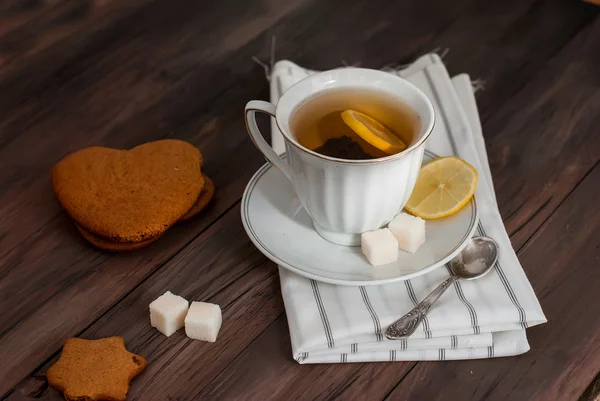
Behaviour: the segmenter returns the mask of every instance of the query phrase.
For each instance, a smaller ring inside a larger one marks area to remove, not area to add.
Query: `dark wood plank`
[[[517,93],[483,124],[486,134],[488,154],[494,175],[499,205],[514,245],[522,244],[557,207],[569,192],[582,178],[596,162],[600,153],[600,141],[592,134],[594,125],[598,124],[599,98],[597,69],[600,65],[600,54],[594,50],[599,47],[600,17],[595,19],[553,58]],[[523,213],[523,207],[529,212]],[[522,203],[527,198],[527,204]]]
[[[98,53],[112,42],[126,39],[143,25],[127,23],[129,18],[140,19],[147,6],[152,4],[153,0],[131,0],[125,8],[121,2],[112,0],[102,1],[87,0],[73,1],[53,1],[17,0],[10,4],[4,3],[0,15],[0,115],[6,116],[11,113],[10,105],[18,104],[30,96],[36,97],[48,89],[62,84],[79,74],[65,66],[76,61],[83,56],[90,56]]]
[[[597,270],[600,257],[600,215],[595,212],[600,191],[600,163],[596,166],[525,246],[519,255],[548,319],[548,324],[528,329],[531,351],[518,357],[487,360],[432,363],[419,363],[395,389],[390,395],[389,400],[443,400],[448,392],[459,400],[504,400],[508,399],[529,400],[577,400],[597,373],[600,362],[600,304],[597,300],[600,277]]]
[[[558,0],[539,1],[476,3],[467,10],[468,14],[463,18],[472,20],[471,25],[454,24],[438,39],[434,41],[437,47],[448,50],[445,60],[452,74],[467,72],[471,77],[483,81],[484,89],[476,93],[481,120],[486,123],[497,115],[499,106],[510,101],[546,64],[548,59],[567,45],[582,28],[592,22],[600,14],[598,8],[582,2],[567,3]],[[487,139],[498,131],[486,129],[483,134]],[[468,46],[462,45],[467,40]]]
[[[312,400],[327,400],[338,399],[349,400],[382,399],[392,387],[404,377],[413,366],[413,362],[401,363],[367,363],[300,365],[292,357],[286,316],[284,314],[254,342],[230,365],[222,373],[209,383],[199,395],[199,399],[254,400],[274,399],[283,400],[301,399]]]

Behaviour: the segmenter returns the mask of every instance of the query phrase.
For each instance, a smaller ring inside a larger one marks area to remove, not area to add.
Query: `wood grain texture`
[[[265,389],[269,387],[269,394],[273,399],[284,400],[325,400],[338,399],[349,400],[382,399],[410,370],[416,364],[412,362],[331,364],[301,365],[295,362],[292,358],[286,315],[279,318],[226,369],[206,386],[199,395],[201,399],[246,400],[258,400],[265,399]]]
[[[593,50],[600,46],[600,20],[596,19],[593,23],[589,24],[542,67],[536,76],[525,84],[513,98],[497,110],[496,114],[484,123],[484,130],[493,134],[487,137],[488,154],[493,172],[502,172],[495,181],[499,203],[515,245],[523,243],[535,231],[535,227],[552,213],[565,197],[597,161],[600,154],[600,144],[592,138],[593,127],[599,123],[600,83],[597,71],[600,66],[600,54]],[[536,140],[518,140],[534,136]],[[530,208],[528,213],[523,213],[522,207]],[[539,223],[527,227],[533,221]],[[522,204],[527,198],[527,205]]]
[[[383,399],[389,394],[392,399],[444,399],[450,393],[462,399],[553,399],[575,400],[596,390],[591,383],[598,372],[597,304],[593,303],[598,248],[591,245],[599,235],[596,209],[600,141],[594,128],[600,125],[599,9],[588,4],[555,0],[515,0],[485,4],[473,0],[396,2],[383,0],[369,2],[260,0],[251,6],[238,0],[205,3],[186,0],[135,0],[124,3],[112,0],[11,0],[0,3],[0,355],[0,399],[61,399],[59,394],[46,388],[42,373],[56,357],[65,338],[122,335],[131,349],[149,359],[149,369],[134,381],[130,399]],[[466,72],[485,81],[486,89],[477,94],[500,208],[512,239],[551,323],[530,330],[531,351],[520,357],[486,361],[303,366],[293,362],[275,266],[254,249],[241,228],[238,202],[247,180],[264,161],[246,136],[242,113],[246,100],[269,97],[262,69],[251,61],[253,56],[268,61],[273,36],[276,40],[276,59],[287,58],[317,70],[335,67],[345,62],[374,68],[402,64],[436,47],[451,49],[445,59],[451,73]],[[148,249],[125,255],[108,255],[92,249],[82,240],[51,195],[49,168],[68,152],[93,145],[127,148],[159,138],[183,138],[200,147],[205,155],[205,172],[216,182],[216,197],[203,215],[176,227]],[[149,326],[147,304],[168,289],[192,299],[219,302],[224,308],[224,326],[216,344],[197,343],[179,333],[167,339]],[[578,315],[571,312],[580,301],[591,305]]]

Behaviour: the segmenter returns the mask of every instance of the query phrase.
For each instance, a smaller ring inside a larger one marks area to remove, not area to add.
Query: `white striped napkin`
[[[500,258],[495,270],[480,280],[469,282],[459,282],[441,298],[418,329],[409,339],[392,341],[383,335],[387,326],[411,309],[449,275],[449,268],[440,268],[426,275],[407,281],[379,286],[357,287],[336,286],[307,279],[280,268],[281,287],[287,315],[294,358],[301,363],[317,363],[416,360],[442,360],[498,357],[521,354],[529,350],[525,328],[546,322],[544,314],[512,247],[497,208],[493,185],[473,91],[468,75],[462,74],[451,79],[440,57],[435,54],[427,54],[407,68],[390,72],[400,75],[422,89],[434,104],[437,119],[434,131],[427,143],[427,149],[439,155],[457,155],[469,161],[481,173],[476,195],[481,218],[475,234],[493,237],[500,245]],[[314,73],[288,61],[280,61],[275,65],[271,74],[271,102],[276,103],[283,92],[296,82]],[[278,153],[284,152],[283,139],[275,124],[272,124],[272,145]]]

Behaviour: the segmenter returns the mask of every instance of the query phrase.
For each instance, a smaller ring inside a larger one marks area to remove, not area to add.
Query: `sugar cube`
[[[185,328],[186,334],[189,338],[204,341],[215,342],[222,323],[222,315],[219,305],[203,302],[192,302],[185,320]]]
[[[388,227],[397,240],[399,248],[407,252],[415,253],[426,240],[425,222],[422,218],[402,212],[395,217],[390,223]]]
[[[398,256],[398,244],[394,236],[389,229],[385,228],[378,230],[362,233],[361,238],[361,244],[362,252],[370,263],[374,266],[378,266],[387,264],[396,261]]]
[[[188,309],[189,304],[187,300],[180,296],[173,294],[169,291],[168,291],[149,304],[151,325],[156,328],[167,337],[171,336],[173,334],[179,329],[184,326],[184,322]]]

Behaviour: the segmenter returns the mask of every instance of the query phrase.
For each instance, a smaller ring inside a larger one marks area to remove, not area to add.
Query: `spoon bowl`
[[[479,278],[491,271],[498,259],[498,245],[494,240],[488,237],[474,237],[466,246],[450,263],[450,267],[454,275],[462,279],[471,280]]]

